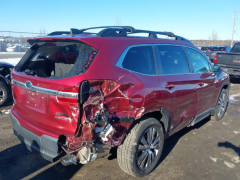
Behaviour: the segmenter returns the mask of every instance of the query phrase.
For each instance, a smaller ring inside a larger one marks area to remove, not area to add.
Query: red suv
[[[93,28],[79,30],[73,29],[69,32],[54,32],[50,36],[27,40],[32,45],[12,72],[12,89],[14,100],[11,116],[12,125],[15,133],[21,141],[25,143],[29,150],[36,150],[40,152],[43,158],[53,161],[60,157],[64,165],[80,163],[85,164],[98,158],[108,154],[111,148],[118,146],[117,153],[119,165],[125,172],[135,176],[144,176],[151,172],[158,164],[162,151],[165,139],[187,126],[192,126],[209,116],[216,120],[220,120],[227,109],[230,85],[228,76],[219,66],[214,66],[204,54],[190,42],[182,37],[174,35],[173,33],[138,30],[128,26],[122,27],[96,27],[103,29],[97,34],[86,32]],[[74,64],[68,63],[59,63],[58,59],[51,60],[60,50],[75,46],[77,54]],[[139,33],[147,33],[150,37],[135,37]],[[156,35],[166,35],[172,39],[159,39]]]

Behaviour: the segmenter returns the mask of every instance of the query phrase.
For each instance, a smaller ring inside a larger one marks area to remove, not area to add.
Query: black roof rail
[[[59,35],[70,34],[70,31],[57,31],[53,32],[47,35],[48,36],[54,36]]]
[[[108,28],[112,28],[119,29],[120,28],[130,30],[133,34],[135,32],[135,28],[134,28],[130,26],[101,26],[97,27],[94,27],[82,29],[79,30],[84,31],[91,29],[93,29],[106,28],[104,29]]]
[[[127,34],[142,33],[146,33],[150,34],[147,36],[150,38],[158,38],[157,35],[164,35],[169,37],[173,37],[178,41],[182,41],[188,43],[193,44],[193,43],[186,39],[180,36],[178,36],[171,32],[162,32],[156,31],[140,30],[133,28],[135,27],[129,26],[100,26],[98,27],[94,27],[82,29],[77,29],[71,28],[70,32],[66,31],[59,31],[53,32],[47,35],[50,36],[68,34],[74,35],[75,34],[83,34],[84,32],[84,31],[92,29],[104,29],[97,33],[97,36],[102,37],[126,37],[129,35]]]

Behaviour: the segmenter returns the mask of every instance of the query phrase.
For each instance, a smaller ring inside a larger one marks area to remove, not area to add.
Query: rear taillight
[[[223,50],[225,51],[220,51],[226,53],[227,53],[227,51]]]
[[[213,52],[209,49],[208,50],[209,52]]]
[[[73,87],[68,87],[59,89],[57,93],[57,99],[60,101],[73,103],[77,103],[78,101],[78,95],[79,90],[78,86],[71,86]]]
[[[217,60],[218,56],[217,54],[214,59],[214,64],[217,64]]]

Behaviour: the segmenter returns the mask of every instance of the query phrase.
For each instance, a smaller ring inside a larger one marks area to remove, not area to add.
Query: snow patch
[[[235,97],[240,97],[240,93],[232,95],[229,96],[229,98],[230,101],[239,101],[235,99],[237,98]]]
[[[224,164],[230,168],[235,168],[235,165],[231,163],[224,161]]]
[[[214,161],[215,162],[217,162],[217,158],[214,158],[210,156],[210,159]]]
[[[14,66],[19,62],[21,58],[9,58],[5,59],[0,59],[0,62],[5,62],[13,65]]]

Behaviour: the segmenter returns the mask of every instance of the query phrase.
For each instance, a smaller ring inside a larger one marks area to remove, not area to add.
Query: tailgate
[[[12,74],[13,79],[12,82],[12,87],[14,100],[14,104],[12,110],[13,115],[18,118],[21,125],[27,124],[40,129],[58,134],[70,135],[74,135],[77,128],[79,112],[78,93],[79,84],[83,81],[87,79],[85,74],[69,78],[63,79],[48,79],[40,78],[19,73],[14,70]]]
[[[218,55],[217,64],[224,67],[239,68],[240,68],[240,54],[232,53],[218,53]],[[236,67],[237,66],[239,67]]]

